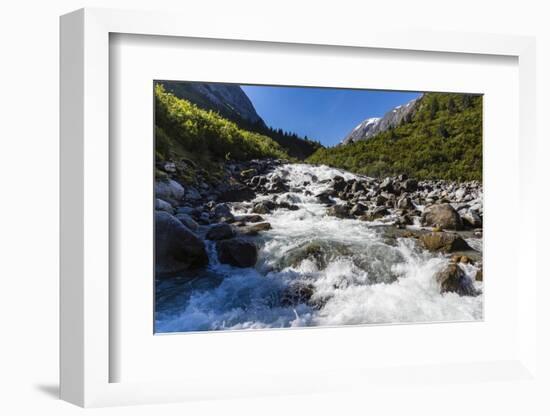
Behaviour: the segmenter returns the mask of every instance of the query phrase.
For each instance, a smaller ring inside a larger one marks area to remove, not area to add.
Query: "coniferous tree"
[[[448,102],[447,108],[449,112],[450,115],[454,115],[455,114],[457,109],[456,110],[456,105],[454,99],[451,97]]]
[[[383,176],[398,175],[404,173],[417,179],[481,180],[482,167],[482,96],[446,93],[426,93],[421,100],[417,110],[409,123],[401,123],[392,130],[383,131],[366,140],[331,148],[321,148],[308,158],[308,162],[328,165],[371,176]]]
[[[446,126],[444,121],[441,121],[438,127],[438,135],[445,139],[449,137],[449,133]]]
[[[468,94],[463,94],[462,97],[462,103],[463,109],[467,109],[467,108],[471,107],[472,103],[472,95]]]
[[[433,120],[435,119],[439,110],[439,102],[435,96],[434,96],[430,104],[430,119]]]

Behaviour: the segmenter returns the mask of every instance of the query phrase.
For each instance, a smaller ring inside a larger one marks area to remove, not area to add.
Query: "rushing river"
[[[297,205],[300,209],[293,211],[281,208],[263,216],[273,227],[253,238],[259,248],[259,258],[255,268],[242,269],[218,263],[214,244],[208,242],[210,264],[207,270],[179,279],[157,281],[156,293],[156,332],[174,332],[212,330],[273,328],[313,326],[446,321],[465,321],[482,319],[483,295],[472,297],[449,293],[441,294],[434,276],[448,260],[444,255],[425,251],[411,238],[387,238],[388,227],[353,219],[341,219],[326,215],[326,207],[314,197],[329,186],[326,180],[338,175],[350,180],[355,175],[335,169],[298,164],[279,166],[271,175],[278,175],[288,180],[292,191],[279,195],[279,201],[287,201]],[[313,289],[312,301],[289,305],[281,300],[286,288],[300,283]],[[475,277],[476,269],[472,266],[462,266],[470,277]],[[481,240],[471,242],[477,250],[481,250]],[[482,292],[482,282],[475,282],[476,287]],[[246,213],[234,210],[235,215]],[[270,197],[260,195],[257,200]]]

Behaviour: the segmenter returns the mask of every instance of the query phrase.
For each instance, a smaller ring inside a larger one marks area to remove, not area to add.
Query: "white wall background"
[[[214,14],[230,19],[236,15],[245,16],[252,25],[265,21],[280,21],[282,31],[288,25],[299,25],[306,30],[309,24],[324,25],[327,31],[336,31],[347,25],[362,26],[386,21],[406,27],[419,27],[445,30],[536,35],[538,44],[538,174],[536,179],[541,196],[536,208],[539,213],[539,259],[541,267],[548,245],[541,237],[550,234],[547,220],[549,139],[550,49],[549,13],[545,1],[465,0],[449,2],[424,0],[360,1],[248,1],[242,0],[220,1],[120,0],[52,1],[20,0],[3,3],[0,15],[1,46],[0,139],[1,192],[4,197],[0,206],[0,313],[1,318],[0,365],[0,413],[5,415],[36,414],[72,415],[83,411],[56,399],[58,378],[58,62],[58,16],[83,6],[184,11],[192,19],[203,19],[206,26]],[[259,399],[91,410],[100,415],[145,415],[155,411],[170,414],[261,414],[265,415],[298,414],[429,414],[464,415],[487,414],[548,414],[550,406],[544,394],[550,390],[535,389],[529,384],[519,386],[500,384],[466,387],[457,398],[453,385],[439,385],[404,389],[398,386],[388,386],[386,393],[372,397],[367,390],[362,398],[353,398],[343,393],[319,396],[270,398]],[[547,324],[546,331],[540,331],[541,346],[540,365],[549,367],[543,350],[550,351]],[[541,315],[550,316],[548,305],[540,304]],[[548,293],[549,284],[545,282],[537,289],[542,293]]]

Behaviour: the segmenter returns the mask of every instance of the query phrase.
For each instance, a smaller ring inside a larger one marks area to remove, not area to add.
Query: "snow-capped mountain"
[[[381,118],[374,117],[368,118],[355,127],[342,141],[341,144],[344,145],[358,141],[368,139],[379,133],[398,126],[404,119],[413,115],[416,109],[421,96],[403,105],[398,106],[388,112]]]
[[[358,140],[362,138],[370,137],[373,130],[375,130],[381,119],[380,117],[373,117],[365,120],[355,127],[351,133],[346,137],[342,143],[346,145],[349,140],[352,142]]]

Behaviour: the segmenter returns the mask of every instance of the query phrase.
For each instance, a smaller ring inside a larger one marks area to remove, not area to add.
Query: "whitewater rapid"
[[[277,175],[288,180],[290,192],[279,194],[278,202],[287,201],[298,206],[298,210],[279,209],[263,216],[273,227],[253,239],[259,247],[259,258],[255,268],[241,269],[216,262],[215,244],[207,243],[210,261],[207,272],[201,272],[193,278],[178,279],[157,282],[155,328],[156,333],[212,330],[245,329],[392,323],[481,320],[483,316],[483,294],[473,297],[449,293],[441,294],[434,276],[449,261],[444,255],[431,253],[422,249],[410,238],[388,238],[380,224],[351,219],[341,219],[326,215],[327,207],[320,203],[315,195],[329,188],[329,180],[338,175],[347,180],[357,177],[353,174],[324,166],[318,167],[302,164],[291,164],[277,167],[270,175]],[[317,306],[301,303],[284,307],[280,300],[284,289],[297,282],[314,287],[312,300]],[[321,248],[322,258],[296,257],[295,253],[311,244]],[[468,265],[461,265],[469,276],[474,277],[477,269]],[[481,282],[474,282],[481,294],[483,288]],[[235,215],[244,214],[244,210],[233,209]],[[259,196],[258,201],[271,196]],[[481,243],[475,248],[481,250]]]

